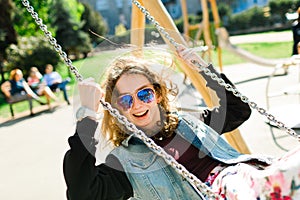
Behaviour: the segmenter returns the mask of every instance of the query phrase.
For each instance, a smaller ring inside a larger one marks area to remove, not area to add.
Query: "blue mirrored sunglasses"
[[[155,99],[155,93],[153,89],[149,88],[145,88],[140,90],[136,93],[137,98],[141,101],[145,103],[150,103],[154,101]],[[123,95],[119,97],[118,96],[117,102],[118,106],[119,106],[125,111],[126,111],[132,107],[134,99],[132,95],[128,94],[124,95]]]

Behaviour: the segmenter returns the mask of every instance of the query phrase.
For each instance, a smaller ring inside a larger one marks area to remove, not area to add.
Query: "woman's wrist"
[[[103,116],[103,113],[98,113],[93,110],[90,109],[84,106],[82,106],[77,110],[76,115],[76,117],[77,121],[81,121],[82,119],[87,117],[88,118],[92,120],[96,121],[100,120]]]

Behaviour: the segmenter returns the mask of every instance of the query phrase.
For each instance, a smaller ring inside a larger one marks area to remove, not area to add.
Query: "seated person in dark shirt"
[[[37,100],[39,102],[43,104],[44,103],[40,102],[40,98],[33,92],[26,81],[24,80],[22,71],[19,69],[13,69],[15,70],[11,70],[9,80],[4,82],[1,86],[1,89],[7,99],[7,101],[10,101],[15,102],[24,100],[29,99],[29,100],[33,98]]]

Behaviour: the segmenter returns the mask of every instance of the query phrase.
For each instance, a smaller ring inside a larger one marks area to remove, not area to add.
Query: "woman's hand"
[[[208,65],[196,52],[194,49],[190,48],[186,48],[185,46],[181,45],[179,45],[178,49],[177,47],[177,52],[180,57],[187,62],[188,62],[189,65],[194,66],[193,61],[197,62],[201,65],[205,67],[209,66]]]
[[[87,107],[87,108],[96,112],[98,112],[100,107],[100,99],[102,98],[104,93],[103,92],[99,84],[94,81],[94,80],[95,79],[90,77],[78,83],[79,94],[80,96],[81,106]]]

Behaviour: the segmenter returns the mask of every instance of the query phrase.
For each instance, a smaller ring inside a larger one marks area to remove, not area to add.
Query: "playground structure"
[[[188,13],[186,4],[186,0],[181,0],[182,12],[183,19],[184,25],[184,34],[188,40],[190,37],[190,31],[197,30],[196,36],[192,39],[199,40],[203,32],[203,37],[204,43],[207,47],[207,53],[210,60],[212,50],[217,50],[218,56],[218,62],[220,70],[222,71],[222,49],[226,49],[247,61],[260,65],[269,67],[273,67],[278,66],[287,67],[291,65],[295,65],[294,59],[292,57],[289,59],[267,59],[253,54],[237,46],[232,44],[229,39],[228,31],[224,27],[220,27],[220,17],[219,17],[217,5],[215,0],[201,0],[202,10],[202,22],[198,24],[193,25],[189,24],[188,17]],[[213,19],[213,23],[215,31],[215,35],[217,38],[217,45],[215,48],[212,43],[212,39],[210,31],[210,24],[208,8],[208,2],[210,3],[210,7],[212,11]]]

